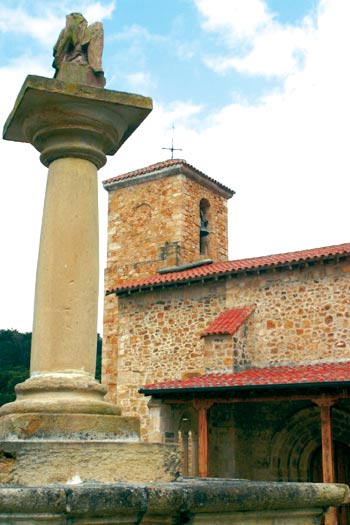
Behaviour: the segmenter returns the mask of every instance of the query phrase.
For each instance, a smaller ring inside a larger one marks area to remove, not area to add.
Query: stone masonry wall
[[[249,328],[252,322],[248,319],[237,331],[234,335],[217,335],[205,336],[204,341],[204,363],[205,373],[211,373],[232,372],[245,366],[250,364],[250,355],[248,354],[247,347]]]
[[[231,372],[238,367],[249,365],[257,366],[350,358],[350,270],[348,262],[332,262],[302,269],[285,269],[277,272],[271,270],[259,275],[244,275],[224,281],[191,285],[177,288],[169,287],[160,291],[138,293],[127,297],[120,297],[117,324],[119,328],[117,366],[118,371],[117,390],[117,401],[125,415],[142,415],[143,436],[146,436],[148,398],[138,395],[137,391],[144,384],[181,377],[188,371],[209,372]],[[224,309],[256,303],[256,308],[248,321],[231,337],[218,337],[200,338],[201,333]]]
[[[245,304],[256,304],[256,309],[249,321],[249,327],[247,335],[246,352],[252,365],[257,366],[268,364],[307,362],[321,360],[350,359],[350,262],[334,262],[318,264],[306,268],[276,271],[269,271],[264,274],[241,277],[227,281],[227,307]]]
[[[134,294],[129,297],[120,297],[119,302],[119,312],[118,321],[119,327],[118,360],[117,403],[121,407],[123,415],[141,415],[142,431],[144,439],[147,435],[148,413],[147,403],[150,399],[138,393],[138,389],[145,384],[181,377],[188,372],[205,373],[204,342],[200,335],[207,325],[207,319],[214,319],[225,306],[225,289],[223,284],[213,283],[205,287],[198,285],[161,293]]]

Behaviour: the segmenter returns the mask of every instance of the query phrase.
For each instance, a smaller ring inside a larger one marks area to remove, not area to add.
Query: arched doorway
[[[277,481],[310,481],[310,461],[312,456],[321,444],[321,431],[320,412],[317,406],[303,408],[297,412],[289,419],[284,424],[282,428],[275,434],[271,443],[270,458],[271,456],[271,470]],[[350,412],[344,410],[340,407],[334,407],[332,410],[332,416],[333,436],[334,442],[346,443],[350,443]]]
[[[335,478],[337,483],[341,483],[350,484],[350,447],[343,443],[338,441],[334,441],[334,456]],[[322,469],[322,450],[321,446],[318,446],[311,455],[309,466],[309,481],[318,482],[322,482],[323,478]],[[350,505],[344,505],[338,508],[337,517],[338,515],[338,525],[350,525]]]

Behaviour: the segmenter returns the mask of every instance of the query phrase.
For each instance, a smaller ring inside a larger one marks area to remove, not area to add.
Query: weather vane
[[[171,147],[169,148],[164,147],[161,149],[166,150],[172,151],[171,152],[171,159],[175,158],[174,157],[174,151],[182,151],[182,149],[176,148],[174,148],[174,125],[172,125],[172,136]]]

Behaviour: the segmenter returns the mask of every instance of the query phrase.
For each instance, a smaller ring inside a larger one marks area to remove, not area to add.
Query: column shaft
[[[97,167],[89,161],[75,158],[62,158],[52,162],[49,169],[42,226],[36,285],[33,336],[31,356],[31,374],[71,371],[95,374],[98,290],[98,222],[97,185]]]

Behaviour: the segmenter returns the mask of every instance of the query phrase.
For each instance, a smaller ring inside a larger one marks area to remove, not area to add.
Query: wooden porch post
[[[198,399],[193,401],[193,406],[198,412],[198,469],[200,477],[208,477],[208,434],[207,415],[207,411],[213,404],[213,402],[209,400],[202,400]]]
[[[330,398],[326,398],[313,401],[320,407],[321,425],[322,453],[322,460],[323,482],[326,483],[335,483],[334,452],[332,429],[331,408],[335,401]],[[325,518],[325,525],[337,525],[337,512],[335,507],[331,507]]]
[[[322,458],[323,478],[323,482],[328,483],[335,483],[334,458],[333,443],[332,432],[331,409],[331,404],[327,405],[323,405],[320,407],[321,411],[321,422],[322,444]]]

